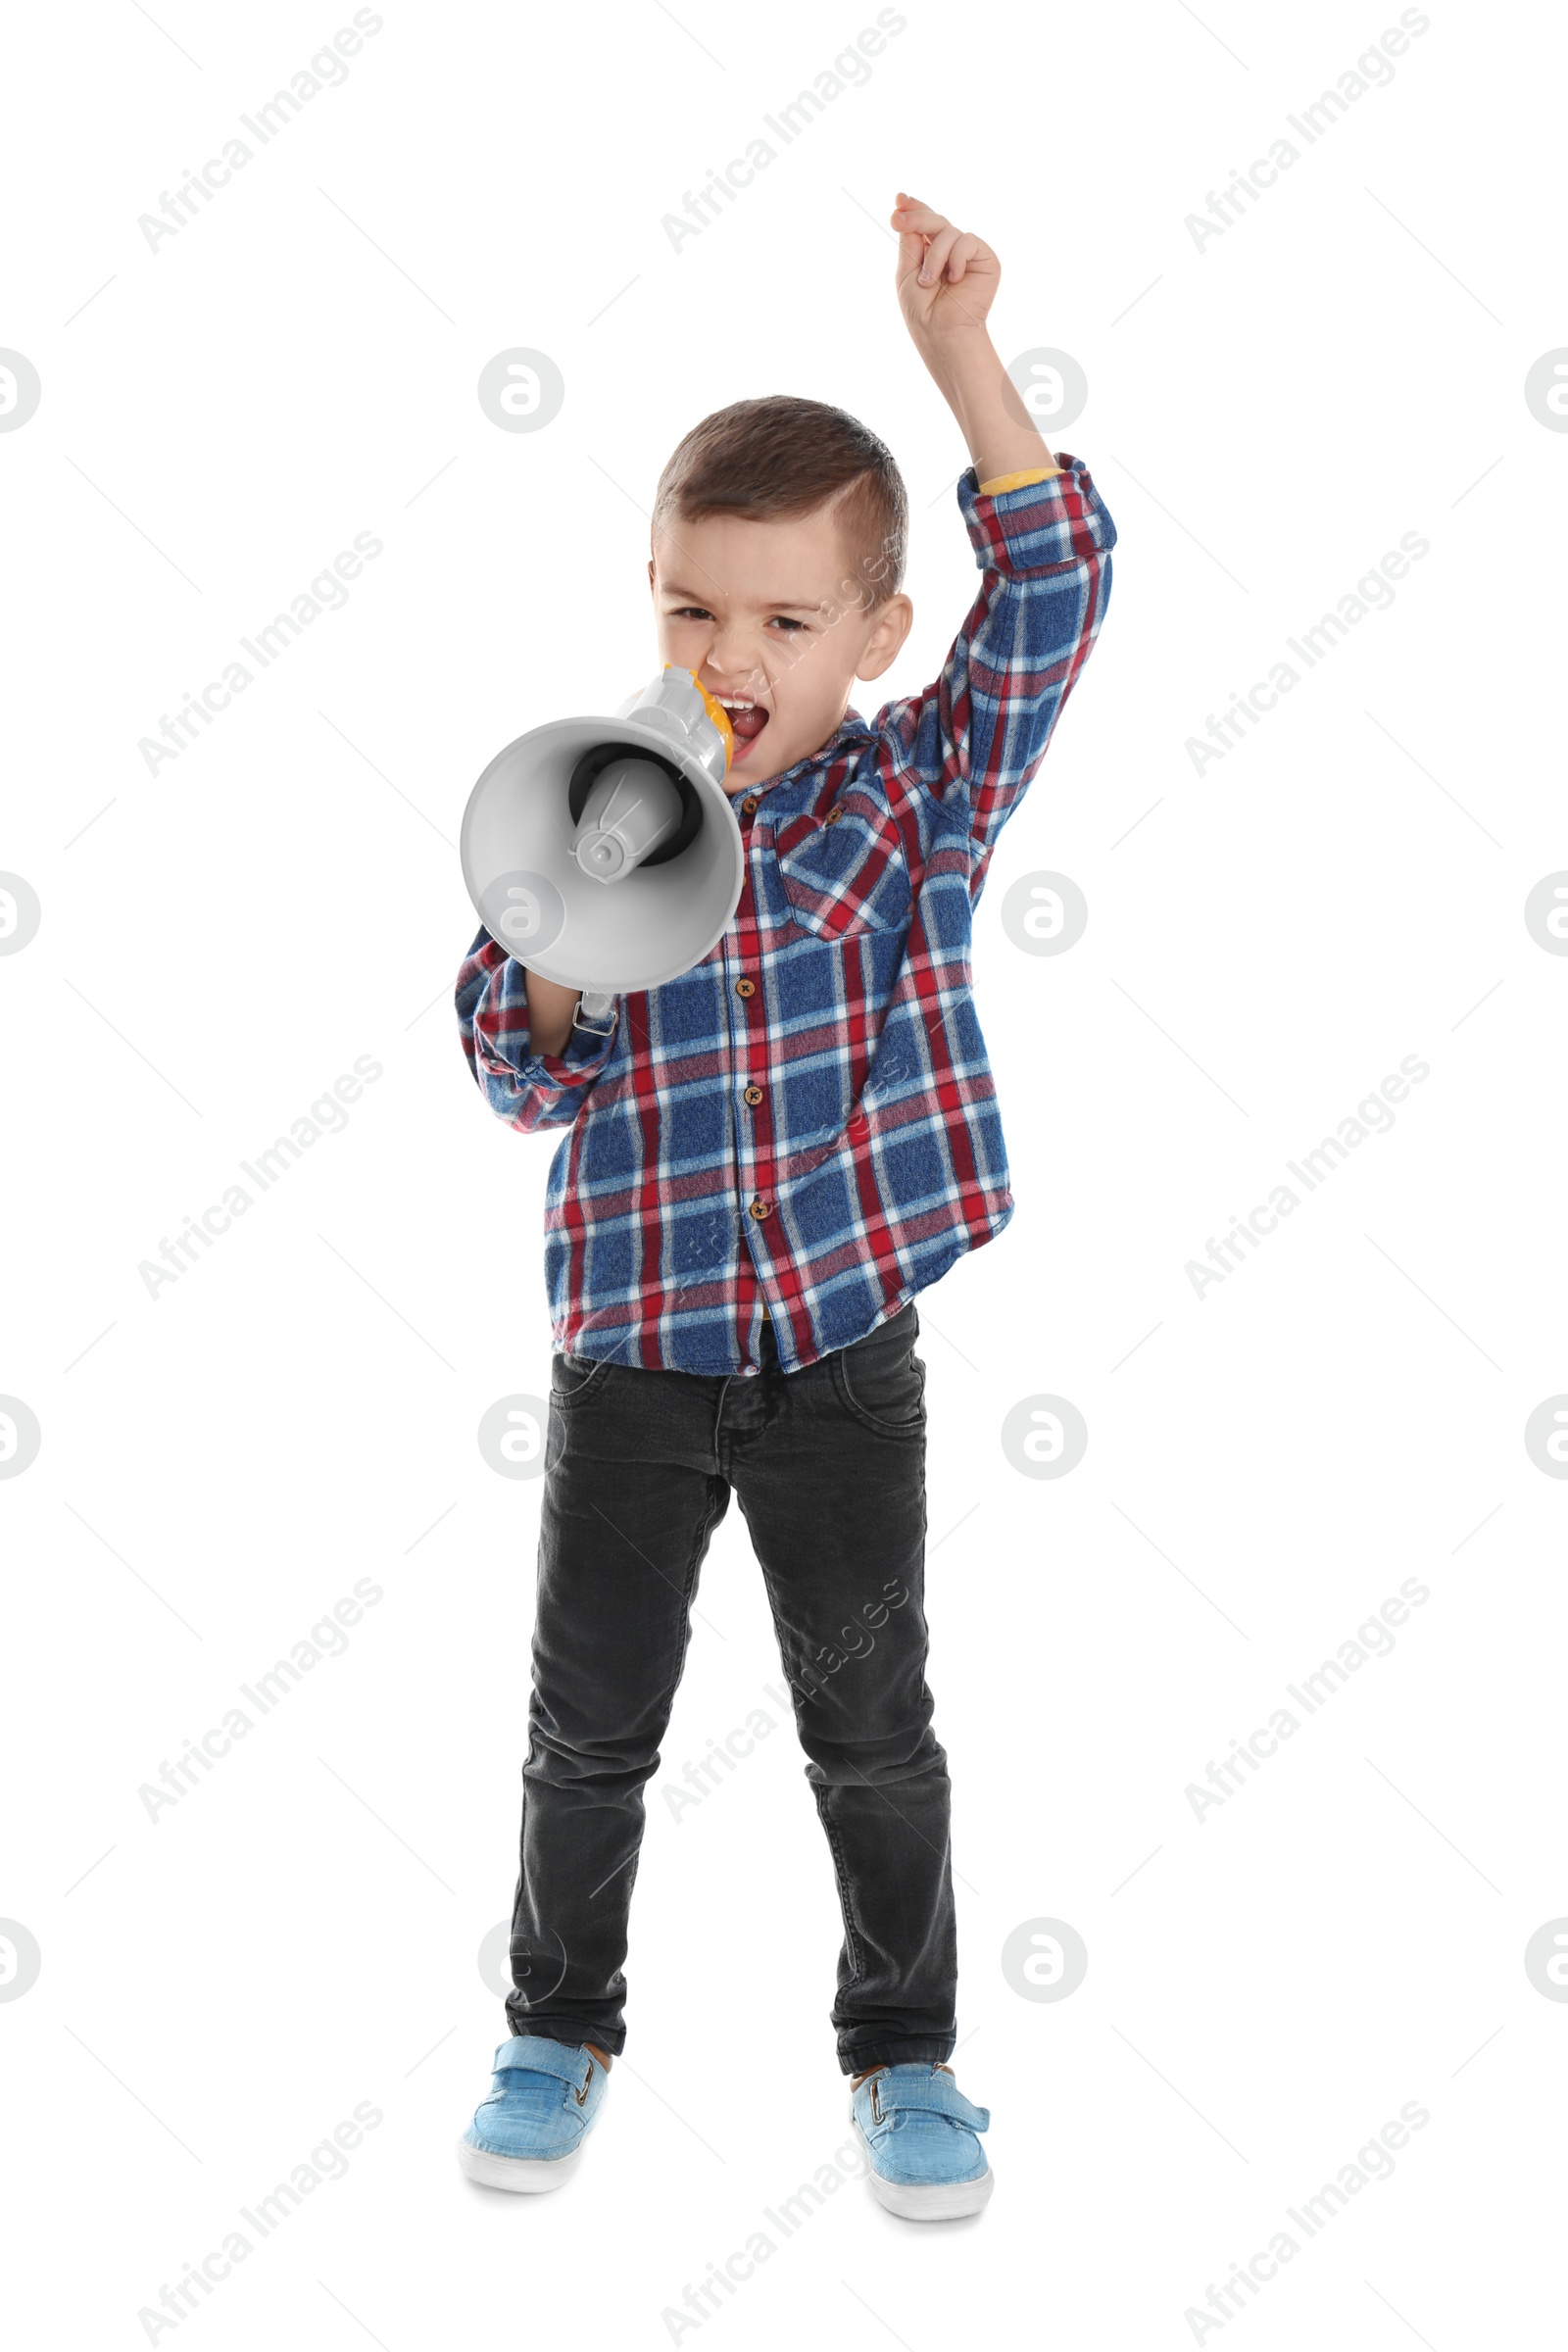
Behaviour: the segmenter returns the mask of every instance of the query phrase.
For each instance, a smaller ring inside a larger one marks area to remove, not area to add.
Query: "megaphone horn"
[[[723,784],[734,741],[726,713],[689,670],[669,665],[611,716],[562,719],[526,733],[496,756],[474,786],[465,811],[460,846],[465,882],[482,921],[496,943],[549,980],[582,991],[584,1012],[608,1012],[612,993],[652,988],[692,968],[710,952],[732,917],[745,874],[744,843]]]

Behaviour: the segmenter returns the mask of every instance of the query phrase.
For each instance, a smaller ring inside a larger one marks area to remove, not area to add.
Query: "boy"
[[[973,463],[957,494],[983,572],[981,591],[936,685],[864,720],[848,705],[852,682],[885,673],[909,631],[904,485],[883,444],[841,411],[784,397],[741,402],[695,426],[668,462],[656,498],[649,570],[662,659],[689,669],[728,712],[734,747],[725,780],[747,847],[747,879],[725,935],[699,966],[658,989],[618,997],[606,1033],[576,1022],[577,994],[526,971],[481,930],[456,996],[465,1046],[489,1104],[516,1129],[564,1128],[546,1193],[546,1269],[555,1337],[508,2038],[459,2155],[471,2179],[523,2191],[556,2186],[574,2168],[624,2038],[622,1961],[649,1781],[679,1681],[700,1565],[734,1487],[764,1576],[808,1771],[839,1882],[845,1931],[832,2020],[872,2191],[895,2214],[937,2220],[978,2211],[994,2183],[978,2135],[991,2121],[954,2080],[956,1965],[945,1752],[933,1732],[923,1597],[925,1408],[914,1294],[1004,1227],[1013,1207],[993,1084],[970,995],[970,920],[999,832],[1031,778],[1106,609],[1114,529],[1083,466],[1052,456],[1007,382],[984,324],[1001,271],[989,247],[900,194],[898,291],[908,333],[958,420]]]

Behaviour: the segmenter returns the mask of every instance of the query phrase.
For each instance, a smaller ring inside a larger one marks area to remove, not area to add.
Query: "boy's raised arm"
[[[993,250],[972,232],[961,232],[935,210],[902,193],[892,220],[899,232],[898,295],[909,335],[960,425],[980,485],[1022,471],[1053,475],[1061,469],[1009,384],[985,323],[1000,281],[1000,264]]]
[[[1040,762],[1059,711],[1094,643],[1108,601],[1114,526],[1083,466],[1058,463],[1023,408],[992,342],[986,321],[1000,279],[1000,263],[989,246],[917,200],[902,195],[892,222],[899,233],[898,295],[911,339],[959,424],[973,463],[973,474],[960,477],[958,498],[983,573],[982,589],[936,681],[921,694],[884,707],[875,723],[898,739],[903,759],[924,787],[945,801],[954,790],[967,796],[978,872]]]

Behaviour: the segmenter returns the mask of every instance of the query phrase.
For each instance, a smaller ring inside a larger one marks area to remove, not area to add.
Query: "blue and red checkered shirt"
[[[462,965],[456,999],[465,1052],[493,1111],[517,1130],[564,1129],[546,1186],[545,1271],[555,1346],[586,1357],[711,1375],[758,1372],[764,1310],[786,1372],[858,1340],[1008,1222],[1013,1206],[996,1092],[970,988],[971,918],[999,833],[1034,774],[1106,611],[1115,530],[1085,466],[1062,453],[1057,475],[987,496],[969,469],[956,491],[983,576],[979,595],[935,684],[863,719],[854,709],[818,752],[757,787],[755,814],[733,802],[748,852],[741,897],[722,938],[695,968],[656,988],[617,996],[609,1036],[575,1030],[561,1055],[531,1052],[524,970],[482,929]]]

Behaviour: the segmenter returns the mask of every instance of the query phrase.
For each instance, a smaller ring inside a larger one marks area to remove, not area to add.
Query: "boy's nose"
[[[714,643],[705,666],[710,675],[704,681],[713,690],[738,695],[758,694],[765,684],[765,677],[760,662],[750,650],[731,644]]]

